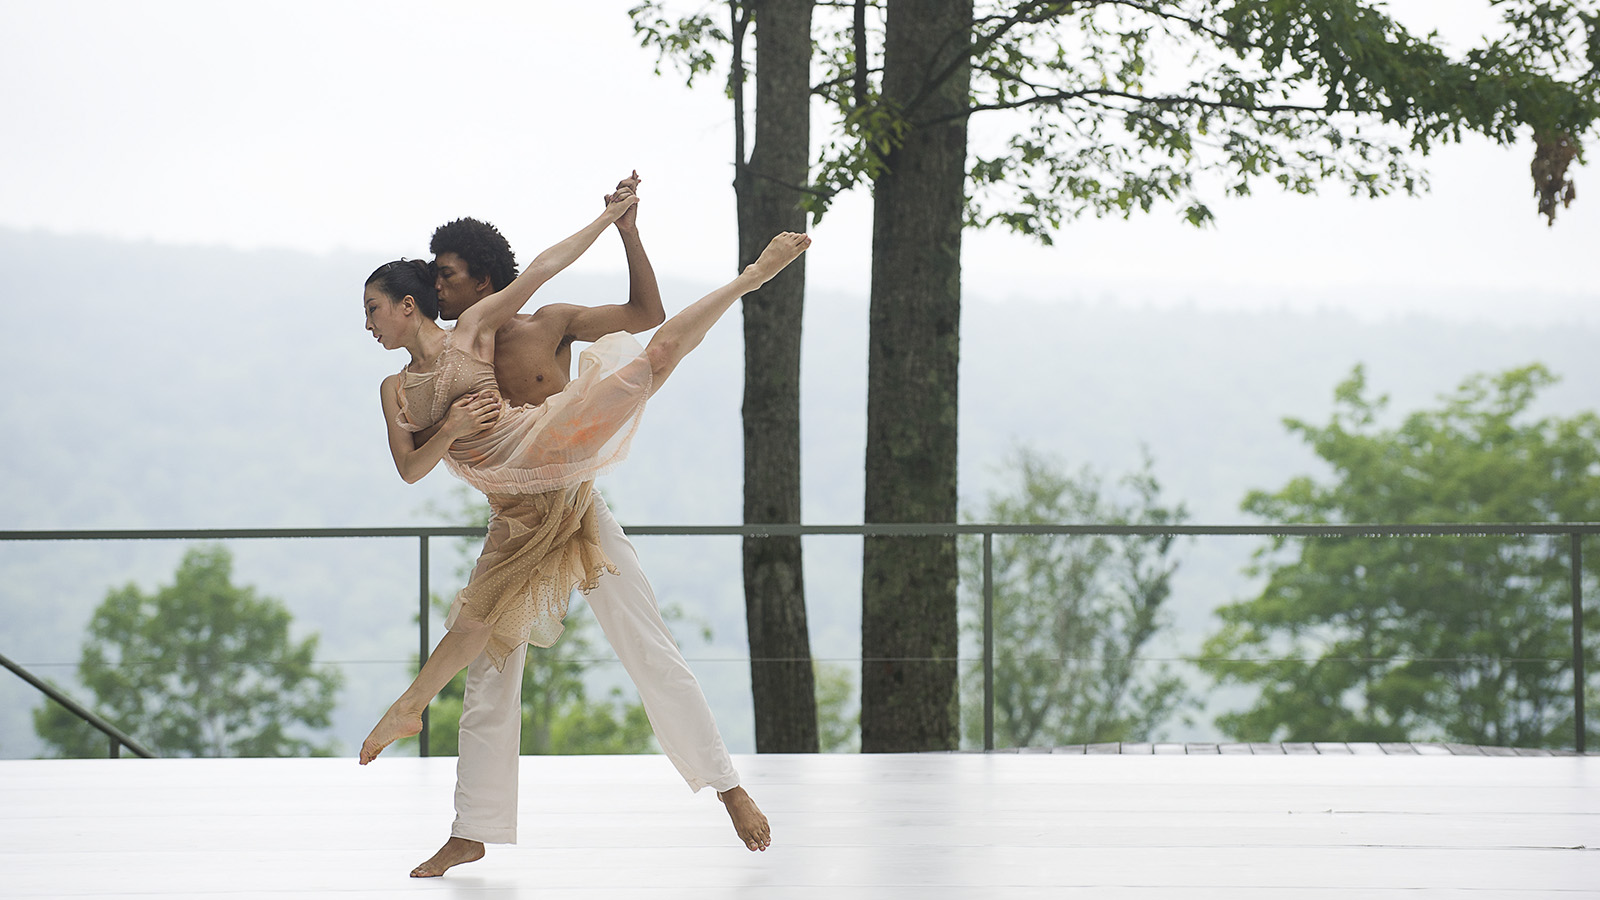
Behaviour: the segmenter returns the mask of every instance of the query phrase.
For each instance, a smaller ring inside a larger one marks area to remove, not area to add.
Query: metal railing
[[[1031,525],[930,523],[922,524],[813,525],[781,524],[683,526],[679,525],[636,526],[624,529],[631,536],[737,536],[741,537],[812,536],[911,537],[976,535],[982,538],[982,640],[984,749],[994,750],[993,538],[998,535],[1338,537],[1404,537],[1567,536],[1569,543],[1574,722],[1574,750],[1586,752],[1582,545],[1583,536],[1600,533],[1600,523],[1555,523],[1239,525],[1122,525],[1088,524]],[[419,541],[419,661],[426,661],[430,649],[429,622],[430,601],[429,566],[430,537],[482,537],[484,528],[473,526],[416,526],[387,528],[80,530],[0,531],[0,542],[99,540],[221,540],[246,539],[415,538]],[[111,736],[113,757],[119,741],[144,757],[151,755],[130,738],[5,659],[5,666]],[[419,754],[429,756],[428,721],[425,712]]]
[[[104,734],[109,738],[109,758],[119,758],[121,748],[125,746],[137,755],[144,758],[154,758],[155,754],[142,744],[56,688],[44,682],[4,655],[0,653],[0,665],[14,673],[20,678]]]

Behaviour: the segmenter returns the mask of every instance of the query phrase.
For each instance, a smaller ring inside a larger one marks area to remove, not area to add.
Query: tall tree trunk
[[[748,164],[740,166],[735,182],[738,213],[740,266],[752,263],[775,233],[806,230],[806,214],[799,206],[808,177],[812,0],[749,0],[746,5],[753,15],[757,50],[755,140]],[[743,519],[748,523],[799,523],[801,515],[799,401],[800,352],[804,283],[804,257],[744,301],[745,382],[743,406],[745,494]],[[819,747],[816,703],[804,592],[801,545],[799,537],[745,538],[743,560],[757,752],[817,752]]]
[[[882,102],[901,111],[912,126],[875,182],[871,281],[865,522],[954,522],[957,512],[957,392],[960,303],[960,253],[965,184],[972,0],[926,0],[888,5]],[[959,737],[957,592],[958,564],[954,537],[867,539],[864,544],[863,603],[862,751],[885,752],[955,749]]]

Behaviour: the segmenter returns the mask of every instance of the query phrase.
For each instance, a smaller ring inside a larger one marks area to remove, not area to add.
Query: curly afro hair
[[[504,288],[519,274],[513,252],[508,242],[493,225],[473,218],[461,218],[436,228],[430,243],[430,251],[436,258],[443,253],[455,253],[466,263],[469,276],[476,278],[489,277],[495,291]]]

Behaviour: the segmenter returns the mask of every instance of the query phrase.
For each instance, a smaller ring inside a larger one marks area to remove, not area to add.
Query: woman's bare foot
[[[432,857],[412,870],[409,876],[415,878],[438,877],[454,866],[480,860],[485,854],[484,845],[480,842],[455,837],[451,837]]]
[[[745,269],[745,273],[757,277],[761,284],[765,284],[809,247],[811,240],[808,235],[802,233],[784,232],[775,237],[763,251],[758,260]]]
[[[397,739],[414,735],[420,732],[422,724],[420,714],[402,711],[392,706],[384,715],[365,740],[360,753],[359,761],[361,765],[366,765],[374,759],[390,744]]]
[[[739,837],[751,851],[764,851],[770,846],[771,838],[768,820],[741,786],[736,786],[725,792],[718,792],[718,797],[725,805]]]

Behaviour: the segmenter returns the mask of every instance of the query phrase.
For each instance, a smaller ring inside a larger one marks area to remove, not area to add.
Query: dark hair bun
[[[393,301],[409,295],[414,298],[420,311],[430,319],[438,319],[438,302],[434,287],[435,273],[433,265],[429,261],[400,259],[381,265],[364,283],[368,285],[377,284]]]

